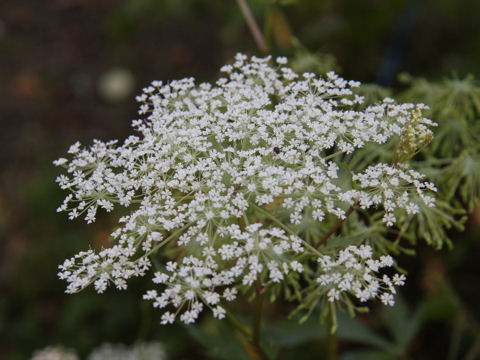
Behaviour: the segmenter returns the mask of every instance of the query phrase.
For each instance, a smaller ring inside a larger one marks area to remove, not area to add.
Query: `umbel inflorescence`
[[[387,305],[393,305],[396,287],[404,284],[405,276],[392,272],[394,261],[385,248],[379,248],[369,240],[356,237],[354,241],[336,243],[333,230],[353,212],[377,217],[382,228],[401,228],[423,208],[434,206],[435,185],[423,180],[424,176],[408,167],[407,161],[427,144],[432,136],[428,126],[435,124],[421,116],[424,105],[398,104],[388,98],[377,104],[369,105],[354,91],[360,83],[345,80],[330,72],[324,79],[309,73],[298,75],[280,57],[273,66],[269,58],[250,58],[238,53],[234,63],[221,68],[226,75],[213,84],[197,84],[190,78],[164,84],[156,80],[137,97],[143,119],[132,122],[139,135],[128,137],[123,143],[95,141],[89,148],[82,148],[78,142],[70,147],[71,160],[60,158],[54,162],[67,170],[56,179],[60,187],[71,191],[57,211],[67,211],[70,219],[82,217],[89,223],[94,221],[99,207],[110,213],[117,204],[130,210],[129,214],[120,218],[118,227],[112,234],[113,245],[98,252],[91,250],[81,252],[61,265],[59,276],[68,282],[67,293],[74,293],[92,284],[100,294],[111,284],[125,290],[129,278],[152,273],[155,288],[142,296],[163,310],[162,323],[171,323],[177,318],[186,323],[193,323],[206,307],[219,319],[225,316],[226,304],[242,294],[249,296],[255,287],[269,293],[272,300],[280,295],[299,305],[355,304],[378,298]],[[370,143],[384,144],[396,140],[397,146],[390,163],[373,163],[363,168],[351,168],[349,164],[359,149]],[[307,230],[314,227],[319,237],[306,236]]]

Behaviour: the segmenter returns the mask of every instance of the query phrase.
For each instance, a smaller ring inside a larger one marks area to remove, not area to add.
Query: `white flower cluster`
[[[246,226],[244,233],[237,224],[218,228],[218,245],[214,246],[203,244],[202,258],[187,256],[183,258],[181,264],[168,261],[165,272],[156,272],[152,282],[166,286],[160,295],[154,290],[148,291],[143,298],[147,300],[153,300],[154,307],[165,308],[168,304],[178,309],[188,308],[179,318],[186,323],[193,323],[203,309],[205,303],[212,311],[214,316],[221,319],[225,316],[225,309],[219,305],[221,300],[230,301],[235,299],[238,292],[235,286],[239,283],[250,286],[259,279],[263,284],[272,283],[280,283],[291,272],[302,273],[303,265],[292,258],[304,250],[301,239],[293,235],[287,236],[283,230],[278,228],[262,229],[262,224],[257,223]],[[172,323],[175,319],[175,314],[167,310],[162,317],[162,323]],[[223,288],[223,293],[219,292],[216,288]]]
[[[29,360],[81,360],[74,350],[69,349],[59,346],[49,346],[42,349],[35,350]]]
[[[103,293],[106,289],[109,281],[113,282],[118,289],[126,289],[127,285],[126,280],[135,276],[144,276],[146,272],[150,267],[150,260],[146,257],[141,257],[135,261],[129,260],[129,256],[133,255],[136,251],[131,247],[127,248],[116,245],[111,248],[105,249],[98,254],[91,250],[80,252],[71,259],[67,259],[60,267],[59,277],[66,280],[69,283],[66,290],[67,293],[75,293],[89,285],[93,282],[95,289],[98,293]]]
[[[270,58],[261,59],[238,54],[233,64],[221,68],[227,74],[214,84],[204,83],[198,85],[190,78],[164,84],[155,80],[137,99],[141,104],[139,113],[145,120],[133,120],[133,126],[142,136],[129,136],[123,143],[95,141],[91,148],[82,148],[78,142],[68,149],[73,159],[58,158],[54,164],[65,167],[67,174],[57,177],[58,184],[71,192],[57,211],[67,211],[70,219],[82,216],[89,223],[94,221],[99,207],[110,213],[117,203],[132,210],[120,219],[118,228],[112,235],[116,245],[96,253],[92,250],[78,254],[61,265],[59,276],[69,283],[67,292],[75,292],[92,283],[102,293],[111,282],[121,289],[125,289],[127,278],[144,275],[151,267],[150,256],[160,256],[159,249],[165,248],[176,254],[165,270],[156,273],[154,280],[161,286],[163,292],[151,291],[144,296],[160,308],[172,305],[177,309],[175,313],[165,312],[162,322],[169,323],[184,309],[180,319],[188,323],[194,321],[206,304],[218,318],[225,316],[221,301],[234,299],[238,291],[258,281],[264,285],[284,283],[301,276],[303,271],[321,253],[293,230],[307,214],[319,222],[346,217],[346,207],[357,202],[364,210],[382,205],[385,211],[384,222],[390,226],[396,224],[395,211],[403,211],[412,215],[419,211],[419,201],[431,206],[435,203],[429,192],[436,190],[432,184],[419,182],[422,176],[410,170],[403,163],[396,166],[377,164],[350,174],[352,181],[344,181],[338,164],[367,143],[384,143],[393,136],[402,136],[402,129],[413,119],[429,126],[433,122],[417,117],[423,105],[397,104],[390,98],[378,104],[363,107],[363,98],[353,91],[360,83],[345,80],[330,72],[325,79],[309,73],[298,75],[280,59],[277,66],[269,65]],[[287,213],[285,221],[275,217]]]
[[[126,346],[122,344],[114,344],[106,343],[99,346],[92,351],[87,358],[87,360],[163,360],[167,358],[164,346],[158,342],[141,342],[130,346]]]
[[[105,343],[93,349],[86,359],[89,360],[163,360],[167,358],[167,356],[163,345],[158,342],[140,342],[131,346],[127,346],[122,344],[115,344]],[[80,360],[80,358],[74,350],[65,348],[60,346],[49,346],[34,352],[29,360]]]
[[[362,208],[368,208],[373,205],[377,205],[382,204],[385,211],[383,219],[387,226],[393,226],[396,221],[394,213],[396,209],[400,209],[411,215],[418,213],[420,209],[418,202],[422,202],[427,206],[431,207],[435,205],[435,198],[427,193],[438,191],[433,183],[420,181],[424,176],[416,171],[409,169],[403,169],[380,163],[376,165],[368,167],[363,173],[354,174],[352,179],[359,182],[359,187],[364,191],[357,191],[353,190],[349,193],[349,197],[359,199],[359,203]],[[347,196],[344,200],[348,201]]]
[[[389,256],[382,256],[379,261],[372,257],[373,253],[371,247],[367,245],[362,245],[358,247],[354,246],[349,246],[345,249],[340,251],[337,257],[333,259],[329,256],[323,256],[318,259],[320,266],[321,275],[317,278],[317,282],[321,285],[321,291],[326,293],[328,297],[328,301],[333,302],[340,300],[344,294],[351,293],[361,302],[378,297],[386,305],[394,306],[394,300],[393,295],[397,293],[394,286],[403,286],[406,278],[403,274],[394,274],[392,278],[385,274],[380,278],[378,274],[380,269],[393,266],[393,259]]]

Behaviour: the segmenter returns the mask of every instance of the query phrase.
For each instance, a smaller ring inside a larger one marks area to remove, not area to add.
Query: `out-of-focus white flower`
[[[128,70],[124,68],[120,68],[116,67],[108,70],[102,74],[98,81],[97,87],[99,95],[105,100],[109,102],[117,102],[125,99],[130,96],[133,90],[135,82],[133,74]]]
[[[31,360],[80,360],[79,356],[77,355],[75,351],[70,349],[64,348],[60,346],[48,346],[46,348],[34,351],[33,356],[32,354]]]
[[[138,343],[132,346],[126,346],[122,344],[103,344],[92,351],[86,360],[165,360],[167,357],[163,345],[157,342],[148,342],[146,343]]]

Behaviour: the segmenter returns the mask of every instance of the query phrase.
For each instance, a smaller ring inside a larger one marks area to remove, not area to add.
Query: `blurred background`
[[[80,221],[69,222],[64,214],[55,213],[65,195],[54,183],[58,173],[51,161],[64,155],[69,145],[77,140],[87,145],[94,139],[124,139],[130,132],[130,121],[136,118],[135,96],[153,80],[169,80],[191,76],[203,81],[214,81],[220,66],[230,61],[237,52],[261,56],[235,0],[0,0],[0,359],[30,359],[34,350],[56,345],[72,348],[84,359],[98,345],[106,342],[130,345],[138,341],[160,341],[169,359],[240,359],[248,358],[228,334],[228,325],[205,318],[198,327],[159,326],[159,314],[137,296],[150,286],[148,281],[137,280],[124,292],[109,290],[105,295],[96,295],[91,289],[75,295],[64,295],[64,282],[57,279],[57,265],[83,248],[107,246],[115,219],[105,216],[92,226]],[[288,56],[296,70],[322,73],[333,68],[346,78],[373,84],[376,93],[399,95],[424,77],[427,90],[447,78],[468,79],[476,94],[470,101],[478,103],[472,116],[477,122],[480,96],[475,78],[480,77],[480,0],[248,0],[252,11],[266,35],[268,45],[274,55]],[[352,320],[345,318],[339,334],[341,359],[480,359],[480,292],[479,288],[480,210],[469,209],[465,232],[450,231],[455,248],[437,251],[419,243],[417,258],[404,258],[402,265],[411,273],[400,305],[390,310],[375,308],[372,314]],[[272,309],[266,326],[266,339],[281,345],[281,358],[320,359],[325,334],[316,319],[302,326],[294,326],[281,320],[283,315]],[[426,101],[419,92],[413,100]]]

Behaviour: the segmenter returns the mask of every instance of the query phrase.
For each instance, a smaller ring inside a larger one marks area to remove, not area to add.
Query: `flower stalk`
[[[255,307],[253,321],[252,342],[254,346],[258,349],[262,350],[261,352],[263,352],[261,345],[260,332],[261,327],[262,311],[265,295],[264,291],[263,291],[261,283],[257,280],[255,284],[255,291],[256,295],[255,300]]]
[[[334,225],[319,241],[314,244],[314,248],[318,250],[319,246],[326,242],[326,241],[330,236],[334,234],[343,223],[355,210],[359,205],[358,201],[351,205],[350,207],[345,213],[344,217],[340,217],[336,223]]]
[[[239,7],[253,37],[258,48],[264,56],[268,56],[270,52],[267,46],[263,35],[250,9],[246,0],[236,0]]]

